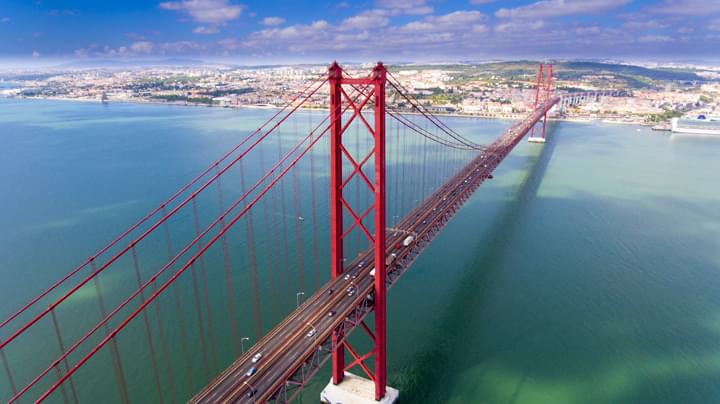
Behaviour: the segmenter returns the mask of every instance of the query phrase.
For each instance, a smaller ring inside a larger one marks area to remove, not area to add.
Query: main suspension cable
[[[463,150],[484,150],[484,147],[472,147],[465,144],[457,143],[453,143],[452,141],[443,139],[424,128],[421,127],[417,124],[403,115],[401,112],[386,106],[386,113],[399,122],[422,136],[447,147]],[[351,85],[354,89],[364,95],[366,95],[362,90],[358,89],[355,85]],[[368,103],[372,104],[374,103],[371,99]]]
[[[458,133],[448,126],[441,120],[426,108],[416,99],[411,95],[408,89],[399,82],[392,73],[388,71],[389,78],[388,83],[404,98],[411,104],[411,106],[428,119],[441,130],[461,143],[462,143],[474,148],[481,148],[481,145],[471,141]]]

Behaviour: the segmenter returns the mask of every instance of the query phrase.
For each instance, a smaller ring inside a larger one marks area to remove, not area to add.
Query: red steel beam
[[[329,112],[331,124],[330,129],[330,187],[331,191],[330,200],[331,279],[336,279],[343,271],[343,249],[342,236],[343,232],[342,181],[342,152],[341,148],[342,120],[342,96],[341,92],[342,70],[338,63],[333,63],[329,69],[328,80],[330,88],[330,108]],[[333,383],[337,384],[342,381],[344,373],[344,348],[338,342],[343,338],[336,330],[333,334],[332,375]]]
[[[386,215],[385,180],[386,176],[385,163],[385,97],[386,70],[382,63],[378,63],[374,70],[374,77],[375,109],[374,113],[375,125],[375,187],[374,192],[375,202],[375,240],[374,247],[375,265],[375,304],[374,308],[375,314],[375,399],[379,400],[385,395],[386,389],[386,258],[385,254],[386,238]]]
[[[552,88],[553,70],[553,64],[547,65],[548,75],[547,79],[545,82],[545,102],[550,100]],[[545,138],[547,119],[547,111],[543,118],[543,125],[542,138]]]

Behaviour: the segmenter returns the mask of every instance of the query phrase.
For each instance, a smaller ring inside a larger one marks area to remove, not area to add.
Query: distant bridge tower
[[[537,76],[535,100],[533,108],[536,109],[550,99],[552,94],[553,68],[553,64],[540,64],[538,70]],[[545,143],[545,138],[547,118],[547,112],[543,115],[542,126],[542,133],[537,137],[535,131],[536,129],[534,125],[532,129],[528,141],[536,143]]]

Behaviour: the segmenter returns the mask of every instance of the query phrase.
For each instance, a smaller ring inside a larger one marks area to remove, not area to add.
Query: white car
[[[316,332],[316,331],[314,328],[312,329],[305,335],[309,338],[311,338],[315,336]]]
[[[259,362],[262,357],[262,353],[258,353],[252,357],[252,363],[256,363]]]

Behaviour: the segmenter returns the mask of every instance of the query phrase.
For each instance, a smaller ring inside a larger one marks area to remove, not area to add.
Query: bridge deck
[[[372,274],[373,250],[368,250],[346,268],[346,276],[329,281],[236,361],[193,398],[191,403],[289,401],[331,355],[331,337],[334,330],[343,329],[343,335],[348,335],[372,309],[373,278]],[[393,284],[437,233],[471,195],[490,175],[528,131],[560,98],[553,98],[533,112],[526,119],[507,130],[474,159],[408,215],[388,234],[386,254],[391,262],[387,269],[388,288]],[[408,246],[401,244],[408,234],[416,234],[415,240]],[[251,359],[260,352],[263,357],[255,364]],[[247,377],[246,372],[254,366],[257,370],[255,374]],[[347,288],[355,287],[356,293],[347,293]]]

